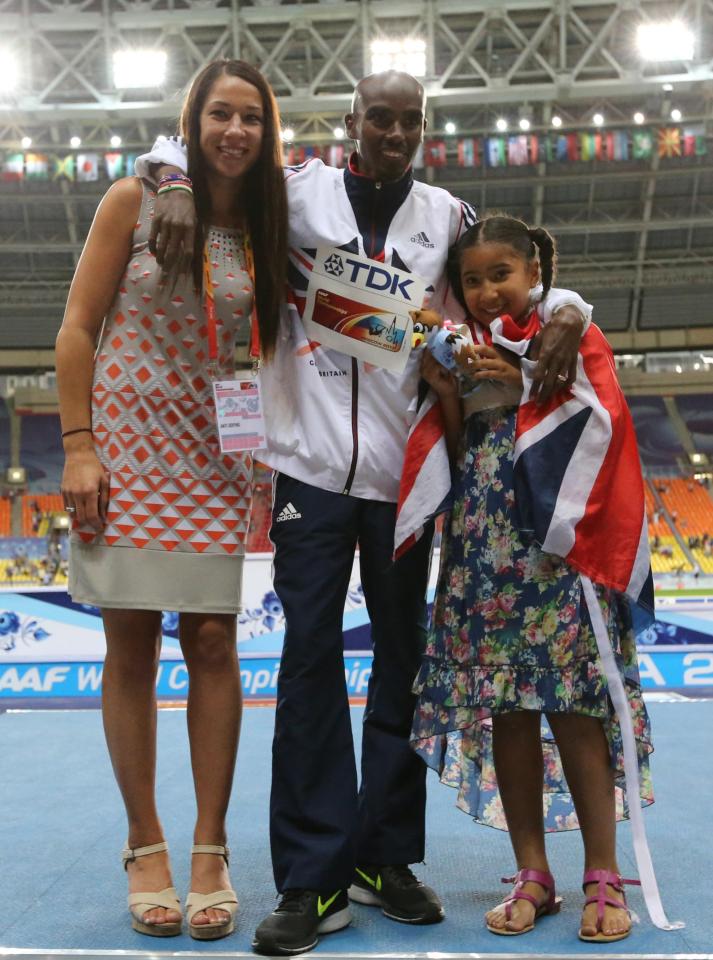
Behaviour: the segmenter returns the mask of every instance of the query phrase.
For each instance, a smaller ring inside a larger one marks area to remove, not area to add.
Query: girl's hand
[[[61,491],[65,506],[75,508],[71,515],[78,525],[89,525],[99,532],[105,527],[109,493],[109,475],[99,460],[93,447],[85,444],[72,447],[68,442],[65,454],[65,463],[61,485]]]
[[[458,397],[458,382],[454,375],[448,371],[445,367],[434,358],[430,350],[426,348],[423,354],[420,371],[423,378],[439,397]]]
[[[518,358],[510,352],[500,348],[482,344],[465,344],[455,356],[456,361],[460,369],[472,380],[481,380],[488,379],[522,388],[522,378]]]

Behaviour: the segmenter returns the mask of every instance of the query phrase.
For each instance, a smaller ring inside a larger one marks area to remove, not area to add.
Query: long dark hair
[[[260,156],[246,175],[243,185],[242,197],[255,260],[255,302],[258,316],[262,356],[269,360],[274,352],[280,320],[280,306],[284,299],[287,263],[287,203],[282,164],[279,111],[272,89],[258,70],[243,60],[223,59],[208,64],[194,79],[183,105],[179,123],[179,132],[187,143],[188,161],[188,176],[192,179],[197,216],[197,222],[193,270],[196,288],[203,289],[202,266],[203,248],[210,210],[210,199],[205,161],[200,150],[200,117],[207,97],[214,83],[224,74],[240,78],[256,87],[261,97],[263,112],[263,133]]]
[[[479,221],[469,228],[450,251],[447,266],[448,278],[454,294],[462,306],[467,310],[460,275],[461,262],[463,253],[466,249],[488,242],[505,244],[511,247],[529,263],[539,256],[540,275],[544,298],[551,287],[556,273],[556,245],[553,237],[542,227],[530,227],[524,222],[506,214],[495,214]]]

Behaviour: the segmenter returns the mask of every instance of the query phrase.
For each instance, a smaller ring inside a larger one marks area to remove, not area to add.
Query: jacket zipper
[[[359,394],[358,363],[357,359],[352,357],[352,388],[351,411],[351,419],[353,450],[350,467],[342,495],[349,495],[356,470],[359,450],[358,433],[358,404]],[[375,244],[375,221],[372,213],[372,221],[371,240],[369,256],[372,257]],[[378,192],[382,186],[381,182],[375,182],[375,188]]]
[[[350,467],[345,486],[342,492],[345,496],[349,494],[356,470],[358,455],[358,364],[357,358],[352,358],[352,391],[351,414],[351,421],[353,448],[353,452]]]

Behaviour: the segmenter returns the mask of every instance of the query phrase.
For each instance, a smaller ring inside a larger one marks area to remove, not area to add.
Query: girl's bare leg
[[[545,849],[542,793],[544,772],[540,733],[540,713],[535,711],[518,711],[493,717],[493,745],[496,774],[518,870],[526,868],[550,872]],[[514,931],[522,930],[533,922],[536,908],[528,901],[520,900],[512,903],[511,920],[507,921],[502,905],[486,914],[486,921],[491,926]],[[535,898],[537,903],[545,903],[546,895],[542,885],[529,881],[522,889]]]
[[[619,871],[616,855],[616,831],[614,775],[611,765],[609,746],[601,723],[598,719],[574,714],[552,714],[548,719],[559,749],[565,773],[581,828],[585,855],[585,869],[605,869],[618,875]],[[601,931],[608,935],[626,932],[631,927],[631,921],[626,911],[606,906]],[[596,935],[597,906],[591,903],[583,912],[581,931],[585,936]],[[607,886],[607,895],[618,902],[622,897],[611,886]],[[587,884],[586,896],[597,894],[597,884]],[[638,803],[638,798],[630,798],[631,802]]]

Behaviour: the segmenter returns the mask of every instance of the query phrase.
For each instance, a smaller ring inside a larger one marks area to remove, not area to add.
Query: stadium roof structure
[[[560,245],[560,284],[578,289],[595,304],[597,319],[620,350],[713,347],[713,144],[709,143],[713,86],[713,0],[357,0],[306,2],[219,0],[0,0],[0,47],[15,54],[20,74],[16,91],[3,93],[3,57],[0,53],[0,161],[21,151],[21,137],[31,137],[33,154],[55,156],[56,170],[45,178],[26,176],[0,179],[0,348],[50,347],[60,323],[69,282],[94,211],[109,180],[61,176],[62,156],[109,152],[111,136],[120,136],[122,154],[139,154],[158,133],[172,133],[185,84],[205,63],[221,55],[243,57],[260,68],[274,87],[285,123],[294,130],[294,149],[335,146],[334,127],[341,125],[356,80],[371,72],[370,45],[373,39],[416,37],[425,39],[430,144],[418,175],[472,202],[479,211],[504,210],[551,229]],[[675,19],[688,23],[696,34],[693,60],[644,62],[634,46],[638,24]],[[159,88],[116,90],[112,82],[111,57],[114,49],[156,47],[168,53],[168,77]],[[508,120],[508,131],[496,131],[497,119]],[[81,137],[81,148],[69,148],[71,136]]]

